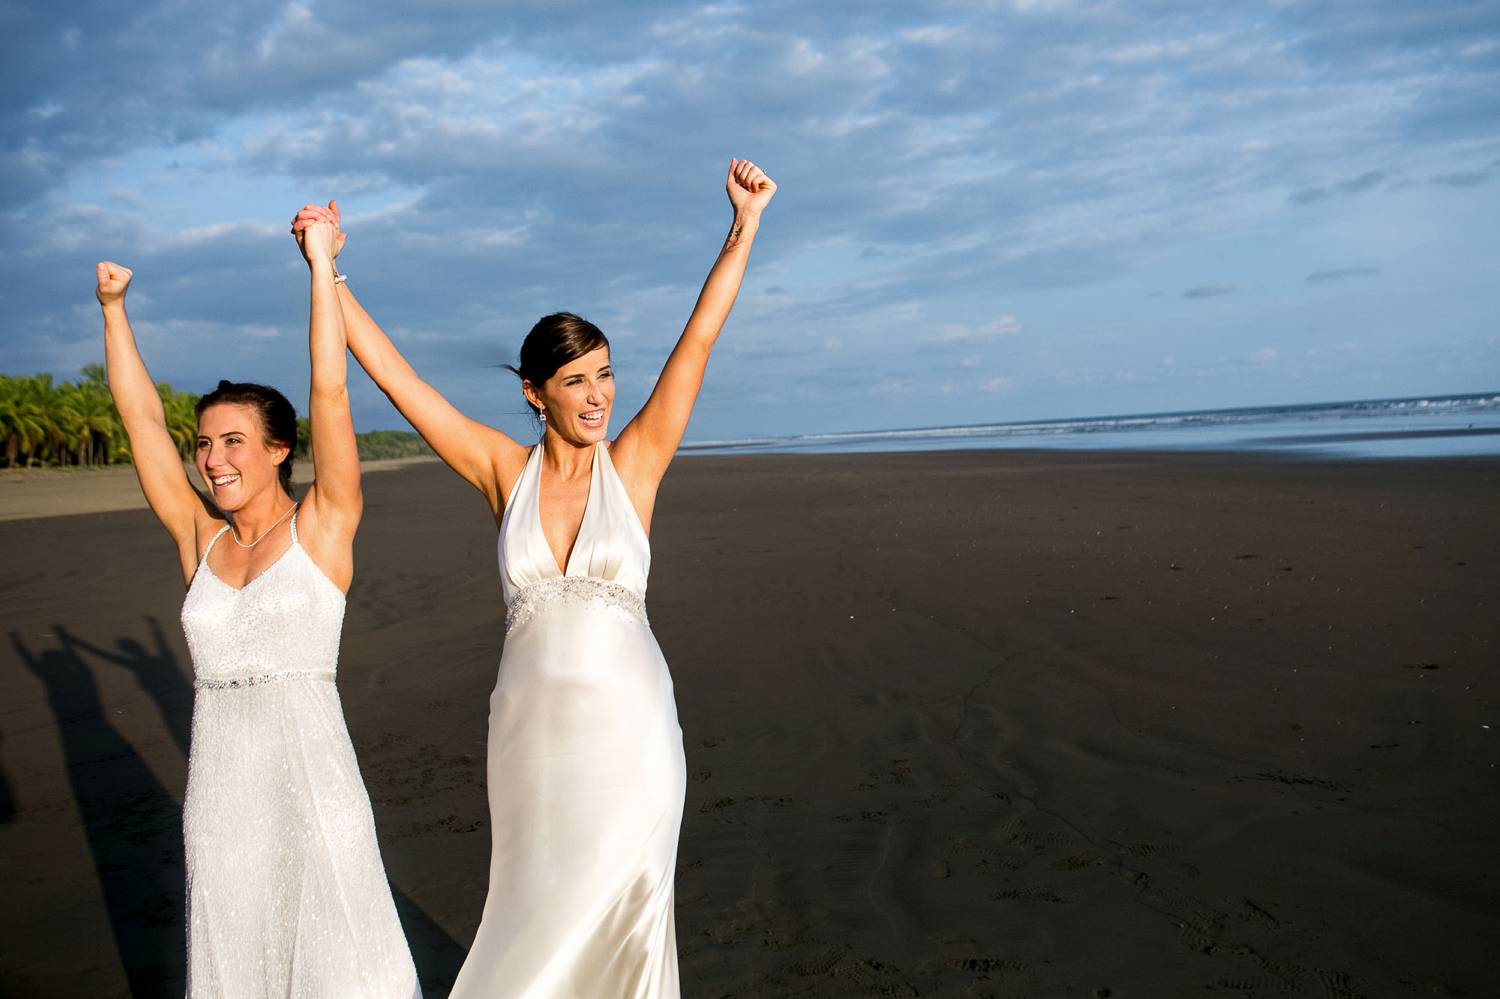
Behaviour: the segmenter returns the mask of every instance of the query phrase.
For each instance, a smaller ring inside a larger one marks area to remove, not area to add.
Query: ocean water
[[[1137,414],[938,427],[685,442],[682,453],[707,454],[774,452],[842,453],[1015,448],[1070,450],[1189,451],[1255,452],[1323,458],[1398,458],[1500,456],[1500,395],[1499,391],[1475,394],[1162,413]]]

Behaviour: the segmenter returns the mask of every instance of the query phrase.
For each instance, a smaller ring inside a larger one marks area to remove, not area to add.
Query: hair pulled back
[[[245,405],[254,409],[260,418],[263,437],[268,444],[285,446],[290,450],[278,467],[280,485],[288,495],[292,495],[291,482],[293,455],[297,440],[297,423],[295,409],[288,399],[276,389],[256,383],[240,383],[221,380],[216,388],[199,399],[195,408],[197,416],[200,420],[205,410],[214,405],[229,404]]]
[[[529,331],[522,344],[519,357],[519,365],[504,366],[535,387],[540,387],[563,366],[601,347],[608,348],[608,340],[600,329],[589,321],[569,312],[559,312],[542,317]],[[533,406],[534,414],[539,411]]]

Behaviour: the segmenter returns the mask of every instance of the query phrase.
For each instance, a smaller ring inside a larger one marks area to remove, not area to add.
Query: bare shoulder
[[[605,440],[601,442],[609,455],[611,464],[614,468],[617,475],[628,484],[634,476],[634,472],[636,464],[628,436],[623,434],[614,441]]]
[[[498,441],[492,452],[492,463],[495,479],[495,513],[500,513],[509,499],[531,453],[532,448],[521,444],[508,436],[497,432]]]
[[[195,489],[193,491],[197,501],[194,512],[193,542],[195,559],[199,557],[215,535],[229,523],[228,519],[207,496]]]
[[[605,442],[612,466],[635,507],[638,519],[649,536],[658,489],[663,476],[654,464],[641,460],[642,456],[627,442],[623,443],[619,437],[613,444]]]
[[[178,541],[179,555],[185,583],[190,585],[198,565],[211,542],[218,533],[229,524],[227,519],[194,489],[201,502],[195,512],[193,528],[189,534]]]
[[[299,536],[305,536],[319,543],[325,537],[334,542],[351,541],[363,514],[362,498],[357,499],[351,507],[349,503],[335,504],[325,499],[315,480],[298,503],[298,508],[295,514]]]
[[[657,470],[659,464],[643,447],[638,435],[623,432],[614,442],[605,442],[616,472],[632,492],[653,493],[661,477]]]
[[[613,441],[605,440],[601,442],[610,456],[611,462],[617,473],[624,477],[626,470],[622,465],[629,467],[633,461],[633,451],[630,441],[629,435],[623,432]]]
[[[320,502],[316,480],[309,488],[292,516],[297,542],[319,570],[340,590],[346,593],[352,582],[354,565],[354,540],[362,514],[362,503],[356,509]]]

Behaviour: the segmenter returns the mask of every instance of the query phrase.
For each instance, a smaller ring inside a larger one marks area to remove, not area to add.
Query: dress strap
[[[231,529],[231,525],[226,524],[213,536],[208,545],[204,550],[200,560],[200,564],[206,563],[209,554],[217,542],[225,533]]]
[[[292,544],[299,544],[296,525],[297,513],[301,503],[295,503],[293,509],[290,520],[290,533]]]

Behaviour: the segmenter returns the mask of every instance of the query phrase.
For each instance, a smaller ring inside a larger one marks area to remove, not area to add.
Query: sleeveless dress
[[[675,862],[686,784],[685,762],[670,673],[646,618],[644,601],[650,558],[648,539],[605,446],[596,444],[585,512],[565,573],[560,571],[542,529],[538,506],[541,446],[534,448],[502,517],[499,546],[502,588],[508,607],[504,648],[491,701],[487,772],[493,844],[488,894],[476,938],[451,994],[452,999],[597,997],[604,999],[675,999],[679,994],[673,906]]]
[[[421,993],[381,861],[371,811],[334,684],[345,598],[299,544],[293,513],[290,546],[276,562],[238,590],[217,578],[206,561],[227,526],[214,537],[203,554],[182,608],[182,620],[193,663],[195,694],[184,819],[188,937],[187,995],[204,999],[307,997],[311,999],[409,999]]]

